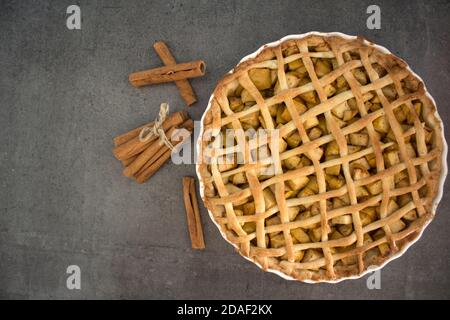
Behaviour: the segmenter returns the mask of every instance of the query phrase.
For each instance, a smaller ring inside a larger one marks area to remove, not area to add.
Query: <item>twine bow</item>
[[[154,136],[159,136],[160,142],[166,145],[171,151],[175,148],[165,134],[164,129],[161,127],[166,118],[169,113],[169,105],[166,103],[161,103],[158,117],[156,118],[152,127],[144,127],[141,131],[139,135],[139,140],[144,143]]]

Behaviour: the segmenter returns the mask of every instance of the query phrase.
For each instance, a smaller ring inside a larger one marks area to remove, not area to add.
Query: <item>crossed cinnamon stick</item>
[[[200,60],[183,63],[178,64],[165,43],[161,41],[154,43],[153,47],[165,66],[149,70],[136,72],[129,75],[129,80],[132,85],[136,87],[139,87],[147,85],[174,81],[178,88],[181,96],[187,105],[189,106],[196,102],[197,100],[195,93],[188,80],[186,79],[203,76],[205,74],[206,66],[204,61]]]

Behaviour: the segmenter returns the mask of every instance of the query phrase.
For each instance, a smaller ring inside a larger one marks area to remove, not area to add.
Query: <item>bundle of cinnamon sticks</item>
[[[152,128],[155,123],[151,122],[114,138],[114,143],[115,147],[113,151],[115,157],[122,162],[124,167],[123,174],[128,177],[133,178],[139,183],[145,182],[166,162],[170,159],[172,151],[170,147],[160,139],[159,135],[154,135],[149,138],[144,140],[140,137],[141,131],[145,128]],[[185,111],[180,111],[169,115],[162,124],[161,128],[164,130],[165,135],[172,146],[182,143],[188,136],[180,136],[181,131],[176,129],[185,129],[189,133],[193,132],[194,124]]]

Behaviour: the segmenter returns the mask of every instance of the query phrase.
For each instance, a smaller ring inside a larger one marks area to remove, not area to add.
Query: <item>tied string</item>
[[[160,110],[157,119],[155,119],[153,127],[144,127],[141,131],[139,135],[139,140],[144,143],[154,136],[159,136],[160,143],[164,144],[173,152],[174,147],[170,141],[165,134],[164,129],[163,131],[162,125],[166,118],[169,113],[169,105],[166,103],[162,103],[160,106]]]

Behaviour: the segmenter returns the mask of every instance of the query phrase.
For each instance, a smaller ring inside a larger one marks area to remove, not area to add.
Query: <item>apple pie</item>
[[[433,100],[419,77],[413,73],[406,63],[386,50],[362,38],[342,35],[313,33],[302,36],[293,36],[263,47],[253,55],[245,59],[219,81],[202,120],[202,131],[198,142],[199,156],[197,168],[203,201],[222,234],[244,256],[266,270],[274,272],[286,278],[312,282],[327,281],[332,282],[361,275],[384,264],[399,255],[420,236],[422,231],[434,216],[446,170],[443,160],[447,151],[441,122]]]

